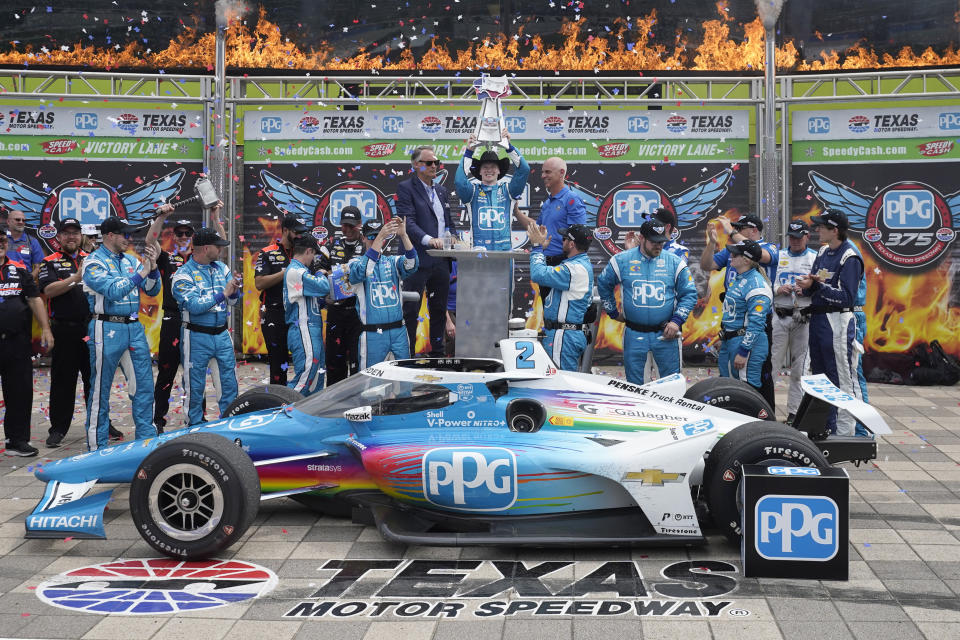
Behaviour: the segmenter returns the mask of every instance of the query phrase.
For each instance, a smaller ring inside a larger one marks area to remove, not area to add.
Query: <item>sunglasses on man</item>
[[[437,166],[441,164],[441,160],[420,160],[421,163],[428,166]]]
[[[193,229],[182,229],[180,230],[175,230],[174,233],[176,237],[185,238],[189,238],[193,237],[194,233]]]

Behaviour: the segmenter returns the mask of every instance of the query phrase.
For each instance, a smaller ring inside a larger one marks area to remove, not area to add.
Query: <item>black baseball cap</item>
[[[193,224],[190,220],[184,219],[178,219],[173,221],[172,222],[172,227],[174,230],[181,227],[185,227],[189,228],[193,231]]]
[[[588,248],[593,238],[592,232],[587,226],[580,224],[575,224],[568,227],[558,229],[558,232],[562,239],[568,239],[574,242],[580,248]]]
[[[60,220],[57,227],[58,232],[63,230],[68,227],[74,227],[78,230],[82,230],[82,226],[78,219],[71,217]]]
[[[362,233],[366,238],[372,239],[376,237],[384,226],[382,222],[375,220],[369,220],[363,224]]]
[[[655,212],[651,218],[653,220],[657,220],[666,224],[669,224],[676,229],[677,225],[677,218],[675,213],[666,208],[662,207]]]
[[[802,218],[797,220],[794,220],[789,223],[788,228],[787,235],[791,237],[799,238],[809,234],[809,226]]]
[[[120,233],[124,234],[133,232],[134,227],[125,220],[117,216],[108,216],[101,224],[99,229],[102,236],[111,233]]]
[[[646,220],[641,226],[640,231],[641,235],[650,242],[659,243],[666,243],[669,239],[665,234],[665,228],[663,223],[657,220]]]
[[[291,213],[286,213],[283,218],[282,225],[282,229],[289,229],[297,233],[302,233],[308,231],[308,229],[301,217]]]
[[[224,247],[229,245],[229,241],[221,238],[213,229],[206,227],[200,229],[195,233],[193,241],[193,246],[196,247],[212,245]]]
[[[362,224],[362,215],[360,210],[355,206],[351,205],[347,205],[340,211],[340,224],[349,224],[355,226]]]
[[[748,214],[743,216],[742,216],[736,221],[732,223],[733,228],[742,229],[748,227],[755,228],[762,232],[763,228],[763,223],[757,214]]]
[[[734,255],[743,255],[755,262],[759,262],[762,258],[762,249],[756,241],[750,240],[744,240],[738,243],[727,245],[727,249]]]
[[[295,250],[306,248],[312,249],[316,252],[320,252],[320,246],[318,240],[311,234],[304,234],[304,235],[297,237],[293,244]]]
[[[829,209],[824,211],[822,215],[818,216],[811,216],[811,222],[815,225],[824,225],[845,230],[849,228],[849,224],[847,216],[841,211],[833,209]]]

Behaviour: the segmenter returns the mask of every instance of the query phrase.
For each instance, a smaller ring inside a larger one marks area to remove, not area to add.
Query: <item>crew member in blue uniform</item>
[[[686,263],[675,254],[663,252],[663,246],[668,241],[663,224],[655,220],[647,220],[641,225],[639,246],[613,256],[598,278],[598,291],[607,313],[612,319],[626,323],[624,334],[624,364],[628,381],[640,384],[645,383],[644,374],[648,358],[655,359],[660,377],[680,372],[682,347],[681,328],[696,303],[697,292]],[[623,312],[618,311],[615,296],[615,287],[621,285]]]
[[[663,251],[669,253],[673,253],[682,259],[685,263],[689,263],[689,248],[673,239],[680,236],[677,226],[677,218],[675,213],[669,209],[661,207],[650,218],[655,221],[658,221],[664,225],[664,234],[670,239],[663,245]],[[634,231],[630,231],[625,235],[624,249],[630,249],[639,245],[639,239]]]
[[[26,233],[26,220],[24,212],[19,210],[12,210],[7,215],[7,226],[9,231],[7,257],[12,261],[21,263],[35,278],[44,257],[44,253],[38,240]]]
[[[226,264],[217,260],[222,247],[230,245],[228,241],[222,238],[211,228],[201,228],[194,234],[192,257],[177,271],[172,280],[172,292],[180,308],[182,324],[180,344],[184,375],[185,404],[184,411],[190,425],[204,422],[203,399],[207,368],[211,373],[221,415],[236,397],[238,389],[235,367],[236,363],[232,338],[228,330],[229,307],[237,303],[242,286],[241,276],[232,272]]]
[[[324,297],[331,291],[330,281],[322,274],[315,275],[310,272],[310,266],[320,251],[316,238],[308,233],[294,240],[293,257],[284,274],[283,301],[288,332],[287,341],[293,359],[295,374],[288,386],[306,396],[324,388],[324,361],[323,324],[321,312]]]
[[[360,338],[360,368],[362,369],[385,360],[387,354],[392,352],[396,359],[410,358],[410,342],[404,323],[402,301],[402,280],[416,272],[419,265],[418,255],[408,235],[404,217],[397,216],[386,224],[370,220],[363,225],[366,252],[349,263],[349,279],[358,298],[358,310],[363,326],[363,332]],[[382,256],[385,245],[395,236],[399,234],[404,250],[404,256]]]
[[[544,344],[546,350],[562,370],[579,371],[580,359],[588,343],[585,331],[590,327],[584,321],[592,301],[594,284],[593,270],[587,253],[592,240],[591,230],[582,224],[560,229],[565,260],[558,266],[548,267],[542,249],[551,243],[545,227],[539,227],[532,220],[528,227],[528,236],[533,247],[530,256],[531,281],[548,286],[551,290],[544,302],[544,326],[546,333]]]
[[[510,144],[508,131],[504,130],[502,136],[506,143],[507,157],[501,159],[495,150],[485,151],[478,159],[474,157],[474,151],[478,145],[476,137],[472,134],[464,150],[462,161],[458,164],[455,181],[457,195],[467,209],[470,220],[473,246],[500,251],[507,251],[512,249],[511,230],[512,213],[516,213],[518,218],[526,226],[530,219],[513,208],[514,199],[523,194],[530,171],[529,165],[517,149]],[[512,165],[514,171],[512,177],[507,175]]]
[[[542,202],[537,224],[545,227],[550,238],[550,243],[544,250],[547,266],[557,266],[565,259],[559,229],[586,223],[586,212],[582,200],[566,184],[567,164],[561,157],[550,157],[541,166],[541,176],[547,192],[547,198]],[[549,288],[541,286],[539,290],[540,299],[545,300],[549,292]]]
[[[109,216],[100,225],[102,244],[85,259],[82,266],[82,279],[92,318],[88,329],[91,367],[91,391],[87,404],[87,444],[89,451],[108,445],[110,392],[115,371],[120,365],[126,378],[137,439],[155,436],[157,432],[152,423],[153,403],[153,380],[151,356],[143,325],[139,322],[140,290],[151,296],[157,295],[161,289],[160,275],[156,266],[157,250],[154,244],[144,246],[142,262],[127,252],[133,227],[117,216]]]
[[[814,374],[825,374],[839,389],[861,400],[857,368],[862,346],[857,340],[858,332],[854,310],[864,269],[863,259],[847,238],[848,220],[843,211],[827,210],[821,215],[810,218],[815,230],[819,230],[819,238],[822,243],[810,274],[796,279],[804,294],[811,297],[811,303],[807,310],[810,316],[809,345],[809,369]],[[841,436],[854,436],[856,420],[850,413],[832,408],[827,425],[830,431]]]
[[[362,215],[359,209],[352,205],[347,205],[340,210],[340,232],[333,242],[320,248],[320,269],[330,274],[332,300],[327,304],[325,349],[326,367],[325,377],[327,385],[332,385],[358,371],[358,347],[361,330],[361,323],[356,307],[356,298],[348,284],[348,264],[350,260],[363,254]]]
[[[769,360],[769,340],[766,330],[767,320],[773,300],[771,285],[759,268],[763,252],[762,246],[752,240],[745,240],[727,246],[730,256],[730,268],[735,274],[725,293],[720,335],[721,345],[719,352],[719,372],[721,377],[734,377],[746,382],[760,391],[762,386],[761,379],[765,361]]]

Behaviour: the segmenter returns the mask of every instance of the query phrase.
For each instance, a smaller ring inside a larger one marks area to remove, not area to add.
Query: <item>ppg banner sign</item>
[[[827,579],[848,579],[848,478],[845,471],[839,468],[767,467],[756,465],[743,465],[742,559],[745,577],[764,577]]]

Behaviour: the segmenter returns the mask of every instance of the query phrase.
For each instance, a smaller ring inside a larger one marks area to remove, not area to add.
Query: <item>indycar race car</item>
[[[500,341],[501,359],[416,359],[379,363],[306,399],[285,387],[259,387],[240,396],[221,420],[54,461],[35,470],[36,477],[48,483],[43,498],[26,519],[27,537],[104,538],[103,511],[113,489],[87,496],[96,483],[130,483],[129,506],[137,530],[155,550],[179,559],[200,559],[216,555],[238,540],[251,524],[262,501],[288,497],[328,514],[352,516],[357,522],[376,525],[384,538],[407,544],[446,545],[691,545],[705,542],[703,528],[709,521],[733,541],[740,540],[739,489],[742,465],[825,467],[838,462],[872,460],[877,454],[875,438],[828,436],[823,426],[831,405],[850,411],[874,435],[891,432],[874,408],[838,390],[823,375],[803,378],[804,398],[792,428],[772,421],[773,411],[752,387],[730,378],[705,379],[689,388],[680,374],[640,386],[604,376],[558,370],[537,340],[512,338]]]

